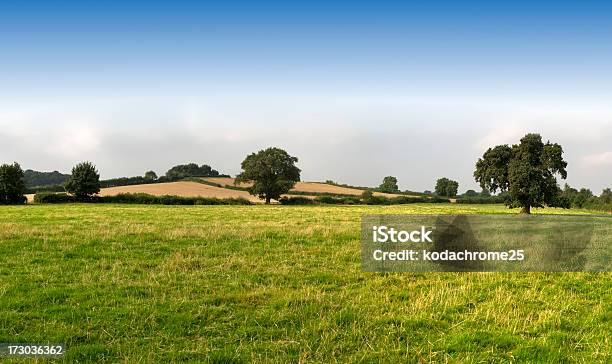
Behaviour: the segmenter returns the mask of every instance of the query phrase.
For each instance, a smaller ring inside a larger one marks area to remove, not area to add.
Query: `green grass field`
[[[0,207],[0,343],[64,342],[67,346],[66,362],[334,362],[612,362],[612,286],[610,273],[363,273],[360,264],[360,215],[370,213],[512,213],[502,206],[424,204],[397,206],[159,206],[128,205],[41,205]],[[557,214],[568,210],[546,210]]]

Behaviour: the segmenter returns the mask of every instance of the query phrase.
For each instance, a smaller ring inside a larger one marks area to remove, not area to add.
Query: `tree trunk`
[[[266,197],[265,202],[266,205],[270,204],[271,199],[268,197]]]
[[[523,207],[520,212],[522,214],[530,214],[530,205],[527,205]]]

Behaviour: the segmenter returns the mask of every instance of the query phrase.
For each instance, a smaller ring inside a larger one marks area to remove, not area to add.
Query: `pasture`
[[[574,362],[603,363],[612,361],[612,287],[610,273],[363,273],[360,264],[360,218],[362,214],[383,213],[421,214],[458,213],[517,213],[500,205],[423,204],[384,206],[170,206],[65,204],[61,205],[0,206],[0,342],[64,342],[67,346],[66,362],[118,362],[129,363],[212,362]],[[568,213],[568,210],[535,209],[535,213]]]

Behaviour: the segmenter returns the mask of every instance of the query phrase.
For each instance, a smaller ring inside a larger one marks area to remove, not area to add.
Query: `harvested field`
[[[347,195],[353,195],[358,196],[362,194],[364,190],[353,188],[344,187],[318,182],[298,182],[293,189],[292,191],[316,193],[323,193]],[[234,186],[234,178],[224,177],[210,177],[206,178],[203,178],[204,180],[222,185],[227,185]],[[376,192],[373,194],[377,196],[396,197],[400,195],[385,193]],[[238,187],[248,187],[252,184],[246,183],[240,183]]]
[[[180,182],[160,183],[124,186],[105,188],[100,191],[100,196],[112,196],[121,193],[145,193],[158,196],[163,195],[171,195],[189,197],[230,198],[244,198],[253,202],[262,202],[261,200],[245,191],[240,191],[211,186],[195,182],[182,181]]]

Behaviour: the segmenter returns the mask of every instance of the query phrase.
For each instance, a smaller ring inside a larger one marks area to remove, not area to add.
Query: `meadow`
[[[603,363],[612,361],[612,286],[610,273],[365,273],[360,268],[360,217],[364,214],[517,213],[499,205],[420,204],[385,206],[191,206],[64,204],[59,205],[0,206],[0,343],[64,342],[67,346],[66,362],[168,363],[173,362],[497,362],[566,362]],[[535,209],[534,213],[590,213],[582,210]]]

